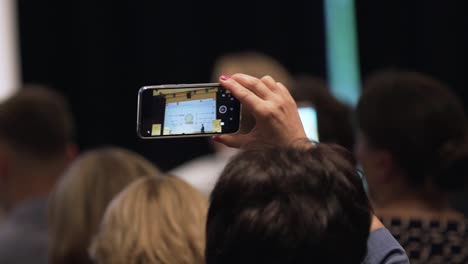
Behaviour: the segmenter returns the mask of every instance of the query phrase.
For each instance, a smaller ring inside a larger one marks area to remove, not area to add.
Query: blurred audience
[[[363,94],[359,101],[356,112],[359,134],[357,140],[356,154],[363,167],[376,213],[406,250],[412,263],[468,263],[468,222],[465,216],[452,209],[449,204],[448,195],[454,190],[466,186],[468,170],[468,137],[467,120],[460,102],[445,85],[439,81],[420,73],[400,71],[383,71],[373,75],[365,82]]]
[[[330,91],[325,81],[317,77],[305,75],[297,76],[292,83],[292,94],[296,101],[299,102],[311,103],[315,108],[317,113],[319,141],[323,143],[333,143],[338,144],[351,151],[354,145],[354,137],[352,121],[352,111],[350,107],[336,99]]]
[[[49,217],[50,230],[49,235],[50,246],[49,251],[49,263],[54,264],[92,263],[89,257],[88,250],[91,240],[96,233],[106,208],[113,198],[130,183],[140,178],[161,175],[158,169],[138,154],[119,148],[109,147],[90,151],[80,156],[65,173],[50,198]]]
[[[170,176],[166,177],[141,179],[133,183],[115,198],[106,211],[102,224],[91,249],[96,264],[141,264],[160,263],[183,264],[205,264],[204,258],[206,217],[208,205],[207,198],[188,184],[178,178]]]
[[[241,72],[260,78],[261,76],[269,75],[286,84],[291,83],[291,77],[286,68],[273,58],[265,54],[257,52],[240,52],[221,56],[215,63],[212,78],[212,82],[218,82],[218,79],[221,74],[230,75]],[[238,150],[219,144],[210,140],[210,144],[212,144],[214,149],[214,154],[202,156],[179,166],[169,173],[177,176],[186,181],[206,195],[210,194],[222,170],[232,156],[236,154]],[[241,133],[251,130],[255,125],[255,120],[246,108],[242,108],[242,116]]]
[[[23,89],[5,101],[0,104],[0,202],[6,214],[4,219],[0,226],[0,263],[47,263],[47,226],[46,216],[47,198],[59,177],[74,157],[76,153],[76,146],[72,143],[73,133],[73,122],[67,103],[63,97],[55,92],[44,87],[32,86]]]

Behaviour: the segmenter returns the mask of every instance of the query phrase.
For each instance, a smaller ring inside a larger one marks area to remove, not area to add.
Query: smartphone
[[[221,87],[219,83],[206,83],[204,84],[183,84],[169,85],[147,86],[140,88],[138,95],[137,126],[137,133],[139,137],[146,139],[154,139],[184,137],[207,136],[219,134],[234,133],[239,130],[241,118],[241,104],[230,92]]]
[[[305,131],[306,135],[309,140],[319,142],[318,122],[317,113],[316,109],[311,105],[309,104],[303,104],[299,103],[298,105],[298,109],[299,115]]]

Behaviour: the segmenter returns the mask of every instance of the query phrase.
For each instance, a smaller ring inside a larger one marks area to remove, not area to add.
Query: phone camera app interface
[[[146,136],[166,136],[177,135],[200,134],[211,134],[227,132],[236,132],[239,125],[239,119],[240,103],[227,91],[218,87],[207,87],[205,88],[188,88],[166,89],[151,90],[151,99],[144,95],[145,100],[151,100],[152,109],[145,109],[151,114],[142,115],[142,123],[146,128],[143,130]]]

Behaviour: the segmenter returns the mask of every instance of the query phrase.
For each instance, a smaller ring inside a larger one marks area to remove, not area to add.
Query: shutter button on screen
[[[221,105],[219,108],[219,112],[222,114],[225,114],[227,111],[227,107],[225,105]]]

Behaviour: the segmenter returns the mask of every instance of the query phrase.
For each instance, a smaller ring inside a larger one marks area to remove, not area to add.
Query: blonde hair
[[[186,264],[204,264],[205,228],[208,206],[208,201],[204,196],[184,181],[169,176],[167,177],[141,179],[133,183],[120,194],[116,198],[108,208],[106,212],[99,232],[93,243],[91,253],[94,257],[95,262],[101,264],[136,264],[155,263]]]
[[[49,206],[49,223],[50,227],[49,234],[50,243],[49,250],[49,262],[53,264],[72,263],[90,263],[89,255],[87,250],[93,237],[96,233],[105,210],[108,205],[115,196],[129,184],[136,179],[147,176],[155,176],[160,174],[159,170],[148,161],[139,155],[124,149],[110,147],[90,151],[79,157],[65,173],[50,197]]]

